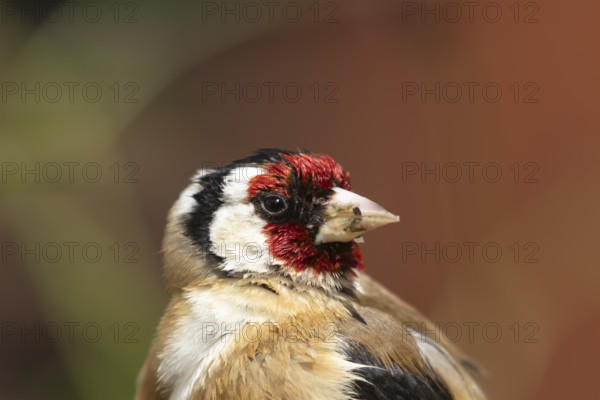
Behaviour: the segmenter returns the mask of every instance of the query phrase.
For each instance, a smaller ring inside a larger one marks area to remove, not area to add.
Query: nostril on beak
[[[332,196],[325,201],[325,208],[322,216],[323,220],[320,225],[315,238],[315,243],[344,242],[348,242],[352,240],[366,232],[399,220],[399,217],[392,214],[379,205],[368,199],[347,190],[336,187]]]

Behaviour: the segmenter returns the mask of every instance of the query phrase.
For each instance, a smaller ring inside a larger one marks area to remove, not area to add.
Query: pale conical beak
[[[382,207],[376,203],[366,198],[347,190],[339,188],[333,188],[334,193],[325,205],[325,219],[320,227],[315,239],[315,243],[342,242],[348,242],[359,237],[366,232],[387,224],[399,221],[399,217],[387,211]]]

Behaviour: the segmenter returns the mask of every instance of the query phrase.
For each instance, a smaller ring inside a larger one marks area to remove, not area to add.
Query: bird
[[[163,273],[170,297],[137,381],[136,400],[281,400],[409,400],[482,400],[486,398],[476,379],[477,369],[474,363],[440,335],[434,323],[366,274],[360,247],[365,233],[400,219],[373,201],[350,190],[350,174],[328,155],[301,150],[262,149],[227,165],[199,170],[169,211],[163,243]],[[390,248],[390,267],[397,263]]]

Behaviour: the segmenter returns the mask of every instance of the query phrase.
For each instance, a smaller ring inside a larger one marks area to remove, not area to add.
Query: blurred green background
[[[402,223],[369,234],[363,247],[368,272],[440,324],[446,334],[486,369],[482,384],[492,399],[598,399],[595,377],[600,331],[599,259],[600,191],[599,181],[597,2],[495,2],[311,1],[279,2],[167,1],[24,2],[2,1],[0,19],[0,256],[0,399],[125,399],[133,397],[134,382],[167,299],[161,275],[160,243],[167,211],[195,169],[224,164],[262,147],[306,148],[331,155],[351,171],[354,189],[402,216]]]

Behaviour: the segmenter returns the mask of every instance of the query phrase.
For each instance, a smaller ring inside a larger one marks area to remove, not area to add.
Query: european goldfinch
[[[450,344],[441,342],[432,323],[365,274],[359,245],[365,232],[400,219],[375,203],[350,191],[349,174],[329,156],[300,151],[267,149],[222,168],[198,172],[170,210],[164,241],[164,271],[171,296],[139,380],[136,399],[198,400],[203,399],[279,400],[422,399],[485,399],[484,395],[467,371],[469,364]]]

